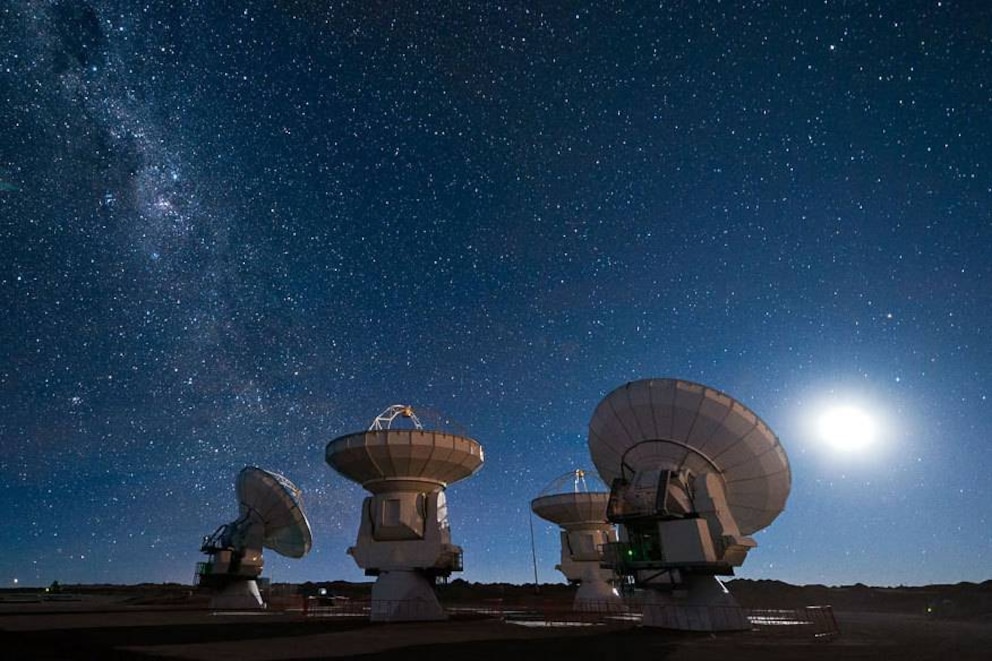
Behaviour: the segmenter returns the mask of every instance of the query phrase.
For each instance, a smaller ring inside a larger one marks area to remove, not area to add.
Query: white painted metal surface
[[[728,506],[742,534],[748,535],[769,525],[783,511],[791,486],[791,474],[788,459],[777,437],[759,417],[744,405],[718,390],[692,382],[675,379],[648,379],[628,383],[609,393],[596,408],[589,425],[589,446],[593,462],[604,481],[609,485],[620,476],[631,478],[634,473],[648,469],[687,470],[692,474],[717,473],[724,484]]]

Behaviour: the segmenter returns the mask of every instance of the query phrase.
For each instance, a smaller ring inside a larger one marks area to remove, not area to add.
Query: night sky
[[[75,583],[192,582],[202,537],[237,516],[234,477],[247,464],[282,472],[302,489],[315,540],[311,555],[295,561],[267,552],[265,575],[276,581],[364,579],[345,550],[355,539],[363,491],[324,464],[324,445],[338,435],[364,429],[385,406],[402,402],[453,420],[484,446],[486,463],[477,475],[447,490],[454,541],[464,547],[465,580],[532,582],[529,503],[555,476],[590,464],[586,438],[589,416],[604,394],[634,378],[678,377],[711,385],[742,400],[777,432],[792,461],[793,489],[786,510],[758,540],[739,576],[803,583],[897,585],[992,578],[992,11],[979,2],[690,2],[632,3],[146,2],[13,0],[0,7],[0,465],[0,587]],[[860,406],[877,424],[876,442],[861,450],[836,450],[818,438],[815,419],[836,403]],[[534,519],[540,581],[557,581],[558,535],[553,525]]]

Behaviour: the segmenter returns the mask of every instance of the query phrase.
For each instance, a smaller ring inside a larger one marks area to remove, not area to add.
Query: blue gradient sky
[[[589,462],[585,434],[589,416],[603,395],[630,379],[674,376],[708,384],[743,400],[777,432],[792,461],[793,489],[786,512],[764,532],[739,575],[801,583],[923,584],[990,579],[992,333],[992,56],[990,12],[971,3],[735,3],[715,9],[694,2],[584,9],[571,3],[440,3],[432,10],[364,3],[248,2],[235,12],[218,3],[16,2],[1,11],[0,59],[0,498],[6,514],[0,550],[0,584],[191,582],[201,537],[236,516],[233,477],[247,464],[282,472],[301,487],[315,534],[315,550],[299,562],[268,554],[266,573],[274,582],[363,578],[345,550],[355,539],[362,491],[325,466],[323,448],[334,436],[364,428],[387,404],[412,403],[453,417],[486,448],[486,466],[448,492],[454,537],[464,548],[467,581],[532,581],[528,503],[552,478]],[[814,434],[814,420],[837,402],[871,410],[880,428],[877,443],[862,453],[832,451]],[[556,580],[558,533],[535,520],[540,579]]]

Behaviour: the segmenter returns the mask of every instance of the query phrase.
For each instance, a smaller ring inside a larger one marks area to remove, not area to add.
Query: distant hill
[[[992,579],[979,584],[967,582],[950,585],[935,585],[912,587],[872,587],[861,584],[833,587],[818,585],[797,586],[773,580],[736,579],[727,583],[727,587],[743,606],[754,608],[793,608],[817,604],[828,604],[838,611],[879,612],[912,612],[940,617],[992,617]]]

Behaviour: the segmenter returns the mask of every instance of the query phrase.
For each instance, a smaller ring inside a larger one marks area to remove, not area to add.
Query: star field
[[[364,578],[344,550],[355,541],[362,491],[324,464],[324,445],[338,435],[365,428],[387,404],[408,403],[449,416],[484,447],[487,462],[477,475],[448,489],[453,538],[465,551],[465,580],[530,582],[529,503],[552,479],[576,467],[591,467],[584,434],[591,412],[606,393],[630,379],[675,376],[717,387],[746,403],[777,432],[792,461],[793,490],[785,512],[762,534],[739,575],[804,583],[916,584],[988,580],[992,534],[990,421],[992,388],[992,10],[958,2],[674,3],[592,8],[564,3],[438,3],[435,8],[361,2],[148,3],[17,0],[0,9],[0,496],[7,516],[0,544],[0,584],[191,582],[202,536],[237,516],[233,477],[247,464],[281,472],[300,486],[316,540],[310,556],[296,562],[267,552],[265,575],[278,582]],[[859,456],[830,453],[810,430],[818,409],[834,401],[857,401],[878,417],[882,439]],[[558,532],[535,520],[540,580],[558,580]]]

